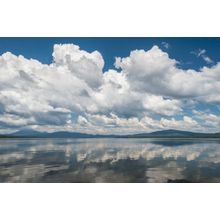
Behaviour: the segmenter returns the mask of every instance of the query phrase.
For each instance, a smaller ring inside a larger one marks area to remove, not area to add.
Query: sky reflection
[[[215,139],[205,140],[178,140],[173,141],[167,140],[141,139],[16,139],[11,140],[3,138],[0,142],[0,182],[220,182],[220,140]]]

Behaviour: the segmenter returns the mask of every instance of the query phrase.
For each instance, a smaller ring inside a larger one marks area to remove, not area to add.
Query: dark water
[[[220,182],[220,139],[169,140],[141,139],[12,139],[0,139],[0,182]]]

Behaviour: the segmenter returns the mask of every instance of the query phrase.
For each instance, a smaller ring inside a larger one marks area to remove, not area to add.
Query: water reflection
[[[3,138],[0,142],[0,182],[220,182],[220,140],[216,139],[172,140],[132,139],[15,139],[11,140]]]

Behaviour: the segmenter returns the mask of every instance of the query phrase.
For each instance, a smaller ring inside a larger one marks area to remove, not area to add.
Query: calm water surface
[[[151,139],[0,139],[0,182],[220,182],[220,139],[183,139],[179,140]]]

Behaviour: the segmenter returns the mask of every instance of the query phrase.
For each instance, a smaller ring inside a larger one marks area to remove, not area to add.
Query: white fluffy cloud
[[[131,88],[137,91],[150,93],[167,97],[176,98],[192,98],[194,97],[203,101],[215,101],[209,97],[216,96],[220,91],[220,63],[210,68],[204,67],[198,72],[192,69],[186,70],[181,69],[177,67],[178,61],[170,58],[167,53],[162,51],[158,46],[154,46],[151,50],[147,51],[141,50],[136,50],[131,52],[129,57],[123,58],[116,58],[115,67],[121,69],[121,73],[125,74],[126,78],[130,82]]]
[[[48,65],[33,59],[27,59],[22,56],[15,56],[8,51],[0,56],[0,123],[1,131],[9,129],[20,129],[24,127],[30,127],[42,130],[67,130],[94,133],[131,133],[170,128],[192,130],[202,130],[206,117],[198,118],[198,113],[190,116],[185,113],[186,103],[194,103],[192,108],[196,108],[196,103],[212,103],[219,105],[220,99],[220,63],[209,68],[205,67],[199,71],[182,69],[177,67],[178,61],[171,59],[167,53],[162,51],[158,46],[153,46],[149,51],[139,50],[131,51],[130,56],[123,58],[117,57],[115,63],[116,70],[111,69],[103,73],[104,61],[101,54],[97,51],[89,53],[72,44],[65,44],[61,45],[54,45],[53,62]],[[212,113],[213,117],[220,117]],[[215,124],[217,129],[219,128],[219,124]]]
[[[102,70],[104,66],[104,61],[101,54],[97,51],[95,51],[91,53],[85,52],[87,51],[80,50],[79,46],[71,44],[65,44],[61,45],[54,45],[54,50],[53,55],[54,61],[54,65],[58,67],[63,67],[66,71],[70,71],[72,75],[73,75],[79,78],[84,81],[91,87],[96,88],[100,86],[102,82]]]

